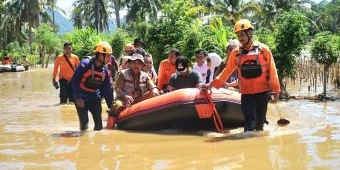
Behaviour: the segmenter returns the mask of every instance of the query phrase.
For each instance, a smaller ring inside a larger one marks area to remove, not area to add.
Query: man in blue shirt
[[[110,76],[107,67],[105,66],[109,61],[112,53],[112,49],[110,45],[106,42],[100,42],[96,45],[95,52],[95,56],[91,58],[86,58],[81,61],[79,65],[76,69],[74,74],[72,78],[72,83],[73,93],[75,101],[75,106],[77,110],[78,116],[80,123],[80,130],[83,131],[87,130],[89,120],[88,115],[88,111],[90,111],[93,117],[95,126],[94,127],[94,131],[99,131],[103,129],[102,120],[101,113],[102,115],[101,96],[103,96],[109,109],[111,108],[113,100],[113,96],[112,85],[110,82]]]

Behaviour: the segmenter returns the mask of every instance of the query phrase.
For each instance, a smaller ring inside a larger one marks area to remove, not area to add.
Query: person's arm
[[[151,70],[156,82],[157,82],[158,77],[157,72],[156,72],[154,67],[152,66]]]
[[[124,85],[124,79],[123,75],[121,71],[119,71],[117,75],[117,77],[115,83],[115,87],[116,95],[120,98],[125,98],[125,96],[128,95],[124,93],[122,89],[123,89]]]
[[[237,50],[233,50],[231,54],[228,59],[226,66],[220,74],[211,82],[209,86],[212,87],[218,88],[222,86],[231,75],[237,68],[238,67],[237,63],[237,59],[236,55],[238,52]]]
[[[176,74],[178,73],[173,73],[170,77],[167,87],[167,90],[170,92],[175,90],[175,84]]]
[[[113,65],[116,72],[117,72],[119,67],[117,61],[115,57],[113,55]]]
[[[75,68],[79,66],[80,62],[79,57],[75,55]]]
[[[125,93],[123,90],[123,89],[125,82],[122,72],[120,71],[117,76],[117,78],[115,82],[115,91],[117,96],[122,99],[126,100],[127,104],[127,106],[132,105],[134,102],[133,96],[129,96],[131,95]]]
[[[164,82],[165,76],[164,78],[165,72],[164,63],[161,62],[160,67],[159,65],[158,80],[157,85],[159,90],[163,90],[163,85],[166,83]]]
[[[103,84],[103,94],[108,108],[111,108],[113,103],[113,92],[111,86],[112,86],[110,82],[110,74],[109,76],[108,70],[105,69],[105,78]]]
[[[272,92],[275,92],[275,97],[278,98],[280,91],[281,93],[280,85],[277,73],[277,70],[275,64],[274,59],[271,52],[268,47],[265,46],[263,50],[263,54],[267,61],[267,65],[269,74],[269,79],[270,85]]]
[[[197,85],[194,87],[199,88],[203,83],[203,82],[201,74],[197,73],[199,72],[194,71],[192,72],[195,72],[196,77],[195,75],[196,79],[195,81],[197,82],[195,84]]]
[[[81,64],[76,68],[71,80],[71,83],[73,92],[74,100],[75,100],[81,99],[80,90],[80,86],[79,88],[80,81],[84,73],[87,69],[87,67],[86,69],[88,63],[84,62],[87,60],[83,60]]]
[[[149,76],[147,82],[148,89],[152,91],[153,95],[154,96],[152,97],[157,96],[159,95],[159,91],[158,88],[153,82]]]
[[[238,85],[238,80],[237,79],[231,82],[232,83],[224,82],[226,83],[222,86],[225,88],[232,87],[237,87]]]
[[[56,83],[56,78],[60,64],[60,57],[59,56],[55,59],[53,71],[52,82],[53,84]]]

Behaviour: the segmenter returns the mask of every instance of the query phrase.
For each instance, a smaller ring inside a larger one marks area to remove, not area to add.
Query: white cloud
[[[69,17],[70,17],[70,16],[72,12],[73,7],[72,4],[76,1],[74,0],[57,0],[57,4],[56,2],[57,7],[61,8],[63,10],[66,12],[66,16]]]

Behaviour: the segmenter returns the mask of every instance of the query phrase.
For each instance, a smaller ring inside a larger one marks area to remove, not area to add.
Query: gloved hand
[[[55,79],[52,79],[52,84],[57,90],[59,87],[58,81],[57,83]]]

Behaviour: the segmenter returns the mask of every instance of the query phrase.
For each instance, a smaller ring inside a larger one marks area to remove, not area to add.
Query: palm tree
[[[112,0],[114,7],[116,21],[116,25],[118,29],[119,28],[121,27],[120,20],[120,15],[119,11],[120,13],[121,3],[122,3],[121,0]]]
[[[166,2],[168,0],[125,0],[122,4],[122,6],[126,7],[128,12],[127,13],[126,20],[131,22],[135,22],[139,19],[144,20],[146,20],[150,18],[157,18],[158,9],[161,7],[162,3]]]
[[[97,30],[97,33],[106,30],[108,30],[108,24],[109,16],[110,16],[112,12],[110,10],[111,5],[109,0],[98,0],[94,1],[88,0],[78,0],[74,2],[73,6],[75,6],[75,7],[72,12],[72,19],[74,22],[74,26],[79,28],[88,27],[93,28]]]
[[[216,13],[216,15],[218,15],[231,25],[233,26],[238,20],[243,18],[247,16],[247,17],[251,17],[253,15],[261,12],[261,9],[255,2],[251,1],[244,3],[243,0],[216,0],[215,3],[216,3],[213,8]]]
[[[261,0],[258,4],[259,7],[260,5],[261,11],[256,20],[260,21],[259,22],[258,24],[264,27],[268,27],[269,29],[273,30],[274,21],[275,17],[276,16],[284,12],[284,11],[288,11],[292,9],[306,13],[310,11],[304,6],[304,3],[314,3],[310,1],[312,0]],[[311,20],[309,22],[313,23]]]
[[[43,2],[38,0],[14,0],[5,2],[5,9],[3,23],[7,23],[1,27],[6,29],[3,31],[7,31],[7,42],[11,42],[17,40],[22,43],[22,37],[25,36],[24,31],[28,28],[28,35],[27,40],[28,38],[31,54],[32,52],[32,44],[33,38],[32,29],[38,27],[40,23],[40,20],[45,22],[50,20],[48,15],[46,11],[44,11]]]
[[[56,10],[61,12],[65,14],[65,11],[62,9],[56,6],[57,0],[45,0],[44,4],[45,2],[44,6],[47,10],[51,11],[52,15],[52,22],[53,32],[56,33],[55,17],[55,12]]]

